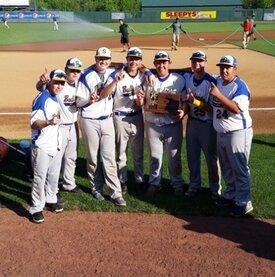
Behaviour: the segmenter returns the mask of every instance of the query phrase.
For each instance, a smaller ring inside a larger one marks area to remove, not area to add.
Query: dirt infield
[[[59,214],[45,213],[45,223],[38,225],[30,223],[26,210],[0,209],[0,276],[151,276],[274,276],[275,268],[275,235],[275,220],[240,219],[205,217],[179,217],[171,215],[154,215],[119,213],[108,213],[66,212]],[[34,87],[36,80],[46,67],[50,70],[54,68],[63,68],[66,60],[74,56],[82,60],[85,67],[93,63],[96,47],[107,46],[113,50],[113,61],[124,61],[126,54],[120,52],[119,38],[99,40],[82,40],[76,41],[0,47],[0,57],[3,70],[0,79],[0,87],[1,93],[0,112],[29,113],[32,100],[37,93]],[[168,50],[172,56],[172,68],[183,68],[189,66],[189,57],[194,50],[201,49],[207,53],[209,62],[208,71],[212,73],[218,73],[215,65],[222,55],[229,54],[236,56],[239,64],[239,74],[248,84],[252,93],[251,108],[273,107],[275,72],[275,58],[227,44],[204,47],[197,41],[192,41],[182,35],[182,47],[177,51],[170,52],[170,36],[132,37],[132,46],[140,46],[144,53],[144,62],[148,67],[152,67],[152,58],[157,49]],[[0,136],[8,138],[30,138],[29,115],[0,115]],[[275,111],[252,110],[254,128],[256,132],[273,132],[272,119],[275,115]],[[213,34],[198,34],[193,39],[205,38],[204,43],[213,45],[224,39],[228,33]],[[265,33],[266,37],[275,36],[275,31]]]
[[[16,45],[0,47],[0,57],[2,66],[5,70],[5,74],[1,74],[0,79],[0,88],[2,95],[2,100],[0,103],[0,113],[7,112],[16,113],[21,112],[30,113],[31,105],[33,99],[37,93],[35,89],[35,83],[42,72],[44,72],[45,67],[49,70],[56,68],[63,68],[66,60],[70,57],[79,57],[83,62],[85,67],[94,62],[94,58],[95,50],[101,46],[106,46],[112,49],[114,62],[120,62],[125,60],[125,53],[121,53],[119,38],[110,38],[106,39],[67,41],[29,44],[30,45]],[[218,74],[218,69],[215,65],[221,56],[225,54],[230,54],[236,56],[239,66],[239,74],[248,84],[252,93],[251,108],[272,107],[273,103],[272,98],[274,89],[272,85],[275,81],[275,68],[272,66],[267,66],[274,64],[275,58],[270,56],[255,52],[248,49],[244,50],[228,44],[217,44],[229,35],[225,33],[220,33],[216,34],[195,34],[192,40],[182,35],[182,44],[185,47],[180,47],[179,51],[170,52],[170,44],[171,36],[166,35],[160,36],[146,36],[132,37],[132,46],[138,46],[142,48],[144,55],[143,62],[149,67],[153,66],[152,62],[155,51],[161,49],[169,51],[171,55],[173,68],[184,68],[190,65],[189,58],[192,52],[198,49],[202,49],[207,53],[209,62],[208,67],[208,71],[214,74]],[[29,115],[0,115],[1,136],[11,139],[16,138],[29,138],[30,134],[29,127]],[[251,112],[253,120],[254,131],[257,133],[264,133],[273,132],[268,119],[275,117],[275,111],[262,111],[256,110]],[[275,31],[263,33],[267,37],[275,36]],[[199,41],[196,39],[204,37],[205,41]],[[233,36],[241,36],[240,33]]]

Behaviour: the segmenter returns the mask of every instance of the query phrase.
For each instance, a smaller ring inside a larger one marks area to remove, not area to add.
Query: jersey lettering
[[[222,110],[218,109],[216,113],[216,118],[219,119],[223,119],[221,118],[228,119],[229,115],[228,117],[228,114],[226,110]]]
[[[193,111],[195,116],[198,117],[204,117],[206,113],[206,112],[202,110],[197,107],[194,107]]]

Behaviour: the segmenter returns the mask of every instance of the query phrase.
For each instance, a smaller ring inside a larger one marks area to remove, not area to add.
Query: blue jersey
[[[183,76],[185,79],[186,84],[185,85],[185,89],[186,91],[191,90],[191,91],[196,98],[202,100],[203,102],[210,103],[212,97],[209,92],[211,88],[211,82],[215,83],[216,85],[216,79],[212,76],[207,73],[203,76],[203,78],[199,80],[195,79],[194,74],[191,72],[186,72]],[[214,115],[210,112],[205,111],[194,105],[189,103],[190,110],[189,111],[189,115],[191,118],[198,119],[204,121],[212,121],[213,116]]]

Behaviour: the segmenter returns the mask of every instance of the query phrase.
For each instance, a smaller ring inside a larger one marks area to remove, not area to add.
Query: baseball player
[[[60,106],[60,129],[62,133],[63,137],[62,144],[62,150],[57,153],[62,156],[62,165],[61,169],[62,175],[62,181],[60,185],[60,189],[66,191],[74,193],[82,193],[82,190],[76,185],[75,178],[75,173],[77,154],[77,149],[79,134],[77,123],[77,119],[78,111],[75,100],[76,96],[76,87],[82,71],[82,63],[79,59],[75,58],[71,58],[67,60],[65,67],[66,78],[67,82],[66,82],[63,90],[57,97],[58,102]],[[40,80],[37,85],[37,89],[40,90],[49,81],[49,77],[46,71],[45,73],[41,75]]]
[[[7,29],[9,29],[10,28],[8,24],[7,18],[4,16],[1,18],[2,23],[4,24]]]
[[[59,119],[60,109],[56,95],[61,93],[66,81],[66,76],[63,71],[58,69],[52,71],[49,76],[50,81],[47,85],[46,89],[41,92],[33,101],[31,117],[30,121],[32,134],[32,160],[34,175],[32,186],[32,205],[30,209],[30,213],[35,224],[44,222],[44,217],[42,212],[45,205],[50,211],[57,212],[62,212],[63,208],[57,202],[58,180],[60,171],[61,161],[57,152],[61,150],[62,135],[59,128],[60,117]]]
[[[54,14],[53,16],[52,20],[53,18],[54,27],[54,31],[58,31],[59,29],[59,25],[57,21],[57,18]]]
[[[183,29],[179,20],[179,18],[175,18],[177,19],[167,27],[166,30],[169,30],[167,29],[172,28],[173,30],[172,39],[172,43],[171,50],[178,50],[180,39],[180,32],[186,33],[187,32]]]
[[[225,181],[226,185],[223,197],[217,200],[216,204],[220,206],[228,206],[233,205],[231,213],[234,217],[239,217],[251,212],[253,208],[251,200],[250,183],[250,171],[248,165],[253,133],[252,124],[252,120],[249,113],[249,108],[250,92],[246,83],[237,76],[237,61],[235,57],[227,55],[222,57],[217,65],[220,71],[220,75],[217,79],[217,85],[212,83],[211,93],[214,97],[213,102],[213,121],[214,127],[217,132],[217,145],[219,160],[223,177]]]
[[[162,169],[163,147],[165,147],[168,158],[168,169],[172,186],[174,190],[175,194],[182,194],[184,182],[182,176],[181,150],[183,135],[182,119],[183,114],[176,115],[172,114],[163,114],[151,112],[145,110],[145,132],[149,149],[150,162],[149,185],[147,192],[147,196],[152,196],[161,190]],[[182,98],[185,84],[185,81],[183,77],[177,73],[168,72],[171,61],[169,54],[164,51],[157,51],[154,57],[154,65],[156,69],[156,80],[153,89],[155,92],[162,93],[180,93]],[[150,102],[149,99],[151,96],[148,86],[145,90],[145,109]]]
[[[142,52],[138,47],[133,47],[128,50],[126,57],[127,65],[123,68],[118,70],[109,77],[107,85],[101,92],[101,98],[109,97],[112,94],[114,98],[114,121],[116,137],[117,157],[118,174],[123,192],[127,192],[127,183],[128,179],[127,172],[127,146],[131,143],[133,155],[134,170],[134,174],[136,185],[136,189],[140,191],[144,190],[144,171],[143,158],[144,136],[144,126],[142,108],[136,106],[136,95],[138,91],[142,90],[142,85],[145,81],[147,76],[153,75],[149,70],[143,72],[139,69],[142,65]]]
[[[202,51],[195,51],[190,58],[191,62],[191,72],[184,73],[186,93],[187,93],[186,98],[189,110],[186,132],[186,137],[187,159],[190,175],[189,187],[185,194],[187,196],[191,197],[196,195],[200,191],[201,185],[201,150],[204,153],[207,165],[209,185],[212,199],[216,199],[220,197],[221,191],[216,148],[216,132],[213,127],[213,116],[212,109],[209,103],[210,99],[209,91],[211,87],[211,82],[216,83],[215,78],[204,71],[207,64],[207,59],[206,54]],[[203,103],[204,107],[197,105],[197,100],[201,101],[198,103]]]
[[[117,174],[117,170],[115,158],[115,135],[113,121],[113,99],[111,96],[104,99],[99,99],[100,92],[104,86],[108,77],[114,69],[110,69],[111,59],[111,50],[105,47],[101,47],[96,51],[95,60],[95,64],[86,69],[80,79],[77,91],[77,105],[80,109],[80,122],[82,134],[86,148],[86,153],[88,177],[92,187],[92,195],[98,200],[104,200],[103,191],[104,179],[109,190],[110,196],[115,205],[123,207],[126,206],[126,201],[123,199],[119,180]],[[102,165],[100,161],[102,159]]]

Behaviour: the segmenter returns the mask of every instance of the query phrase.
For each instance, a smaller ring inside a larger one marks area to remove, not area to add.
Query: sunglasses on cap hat
[[[234,67],[238,66],[237,65],[237,61],[235,57],[228,55],[222,57],[221,58],[218,64],[215,65],[219,66],[222,65],[226,65]]]
[[[207,60],[207,57],[205,53],[201,51],[197,51],[191,54],[193,55],[190,57],[190,60],[195,59],[197,59],[205,61]]]
[[[81,71],[82,69],[82,63],[79,59],[75,58],[72,58],[68,60],[66,64],[66,67],[70,69],[75,69]]]
[[[66,79],[66,74],[61,70],[58,69],[56,70],[51,71],[50,76],[49,76],[51,80],[60,81],[64,81],[65,83]]]
[[[155,62],[157,60],[168,60],[166,61],[170,60],[170,57],[168,53],[164,51],[160,51],[156,53],[154,58]]]
[[[138,48],[130,48],[127,53],[127,57],[135,57],[142,58],[142,53],[140,49]]]

